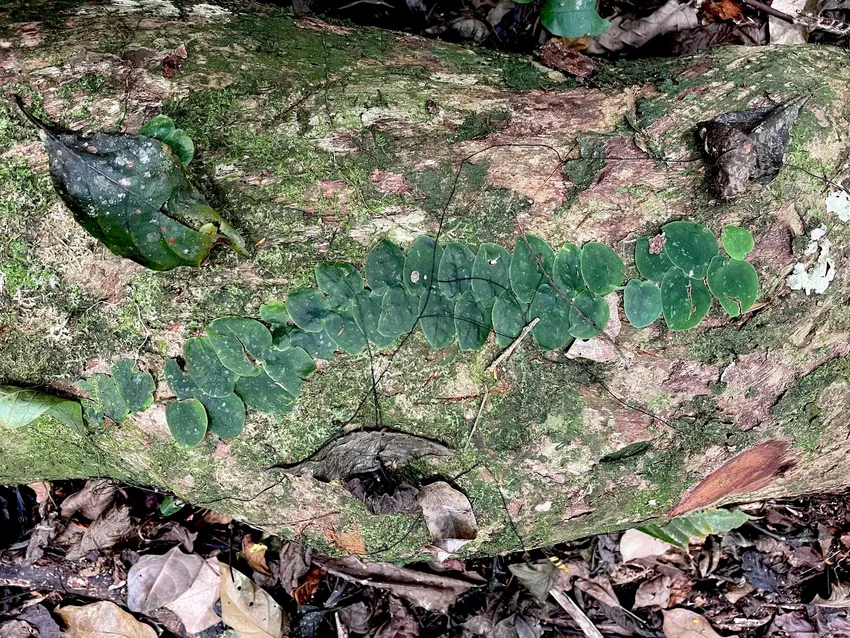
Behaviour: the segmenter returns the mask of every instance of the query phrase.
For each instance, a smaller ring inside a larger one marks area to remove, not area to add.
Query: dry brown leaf
[[[176,600],[191,588],[205,562],[198,554],[183,554],[177,546],[162,555],[144,555],[132,566],[127,575],[128,608],[133,611],[147,614]]]
[[[27,485],[31,489],[32,489],[35,494],[37,503],[40,504],[46,502],[50,496],[50,484],[46,482],[36,482]]]
[[[601,602],[610,607],[619,607],[621,606],[611,585],[606,576],[600,575],[592,580],[581,578],[577,578],[573,586]]]
[[[64,635],[68,638],[103,638],[107,636],[114,638],[157,638],[157,632],[151,627],[138,621],[130,614],[124,611],[113,602],[102,601],[88,605],[59,607],[55,610],[66,625],[66,630]]]
[[[0,638],[30,638],[35,633],[32,627],[26,622],[17,620],[13,620],[0,625]]]
[[[622,534],[620,541],[619,549],[624,563],[641,558],[663,555],[673,547],[670,544],[655,538],[645,533],[635,529],[630,529]]]
[[[220,597],[219,561],[215,558],[210,558],[202,566],[190,588],[175,600],[165,606],[174,612],[181,620],[187,632],[196,634],[216,624],[221,620],[214,610],[214,606]]]
[[[62,503],[60,507],[63,518],[69,518],[77,514],[89,520],[94,521],[104,513],[113,501],[117,488],[110,479],[97,479],[87,481],[83,489],[67,497]]]
[[[712,18],[708,22],[720,20],[731,20],[735,22],[739,22],[744,18],[741,5],[733,0],[719,0],[715,1],[707,2],[702,6],[702,11],[707,18]]]
[[[288,633],[288,621],[282,609],[269,594],[240,572],[223,563],[219,563],[221,594],[222,620],[237,633],[238,638],[280,638]]]
[[[324,580],[326,573],[323,569],[314,566],[306,575],[302,583],[292,590],[292,595],[299,606],[303,604],[310,599]]]
[[[671,578],[665,575],[661,575],[640,584],[636,592],[633,608],[657,607],[663,609],[669,606]]]
[[[664,620],[662,630],[667,638],[723,638],[715,632],[708,621],[702,616],[694,612],[681,608],[663,611]]]
[[[843,608],[850,607],[850,585],[839,583],[837,582],[832,584],[829,599],[824,599],[819,595],[810,603],[821,607],[834,608]]]
[[[70,549],[67,554],[68,560],[79,560],[92,551],[100,551],[110,548],[123,538],[128,535],[133,528],[129,507],[121,506],[110,510],[101,518],[97,519],[85,532],[80,540],[80,544]]]
[[[448,552],[454,553],[477,536],[478,528],[471,504],[465,495],[452,487],[447,482],[440,481],[421,487],[418,499],[429,532],[435,545]]]
[[[246,560],[253,570],[267,576],[271,575],[265,556],[268,546],[262,543],[255,543],[250,534],[246,534],[242,540],[242,549]]]
[[[204,514],[202,518],[203,521],[211,524],[228,525],[233,521],[232,517],[228,515],[215,512],[211,510],[207,510]]]
[[[310,571],[310,563],[312,550],[307,549],[296,543],[287,540],[281,547],[277,559],[272,561],[269,565],[274,576],[288,593],[292,595],[294,590],[298,587],[300,579]]]
[[[611,19],[611,28],[602,35],[591,39],[587,50],[593,54],[599,54],[618,51],[628,48],[638,48],[659,35],[695,28],[699,26],[699,22],[696,9],[689,4],[681,4],[676,0],[669,0],[647,17],[637,18],[628,15]]]

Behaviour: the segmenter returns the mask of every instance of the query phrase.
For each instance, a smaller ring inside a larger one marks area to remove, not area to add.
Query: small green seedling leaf
[[[326,360],[332,359],[334,356],[336,345],[330,338],[326,331],[309,333],[295,327],[289,334],[289,344],[274,344],[279,349],[284,349],[290,345],[294,347],[300,347],[313,357]]]
[[[491,329],[491,312],[489,306],[482,305],[471,290],[466,290],[455,299],[454,316],[455,330],[460,350],[476,350],[482,347],[486,341]]]
[[[331,308],[343,307],[350,302],[354,300],[356,296],[364,290],[363,276],[353,266],[347,263],[340,263],[324,262],[316,265],[314,269],[319,289],[326,293]]]
[[[749,230],[732,225],[727,225],[723,227],[721,234],[721,242],[724,249],[732,259],[743,260],[754,249],[754,239],[752,234]]]
[[[272,300],[262,305],[259,312],[262,320],[274,326],[286,326],[290,318],[284,302],[276,300]]]
[[[471,289],[473,264],[475,260],[475,255],[467,246],[453,241],[445,246],[439,267],[438,278],[440,290],[447,299],[452,299]]]
[[[199,400],[192,398],[186,400],[169,402],[166,406],[166,420],[173,437],[180,445],[191,447],[198,445],[204,438],[208,423],[206,410]]]
[[[643,277],[660,284],[664,276],[670,268],[675,267],[661,247],[656,255],[650,251],[650,238],[645,236],[637,240],[635,248],[635,263],[638,270]]]
[[[298,347],[291,347],[282,351],[273,349],[266,354],[264,370],[269,377],[285,389],[291,396],[296,396],[300,391],[304,380],[315,371],[316,367],[314,361],[306,351]]]
[[[530,306],[529,315],[531,319],[539,318],[538,322],[532,329],[532,334],[540,347],[547,351],[556,350],[564,346],[570,339],[570,314],[571,306],[568,300],[548,284],[545,284],[538,289]]]
[[[559,250],[555,259],[553,279],[560,291],[572,299],[585,289],[585,284],[581,270],[581,250],[574,244],[567,244]]]
[[[379,327],[380,318],[382,314],[382,306],[383,296],[376,293],[363,291],[358,295],[351,310],[358,327],[366,336],[368,341],[379,348],[385,348],[391,345],[395,339],[380,332]]]
[[[661,290],[657,285],[651,282],[633,279],[628,282],[624,292],[624,311],[631,325],[637,328],[641,328],[650,325],[662,314]]]
[[[434,286],[423,293],[419,303],[420,324],[427,340],[433,348],[440,349],[448,346],[455,339],[455,327],[453,315],[453,304],[443,296],[438,287]]]
[[[490,243],[480,244],[473,266],[472,277],[473,275],[472,290],[480,303],[489,307],[502,292],[510,289],[510,273],[511,255],[504,247]]]
[[[400,284],[395,284],[387,289],[382,300],[381,313],[378,324],[378,331],[387,337],[394,339],[403,334],[411,332],[415,327],[419,317],[419,298],[407,292],[406,288]]]
[[[330,306],[326,297],[316,289],[310,288],[289,293],[286,304],[288,313],[295,325],[307,332],[321,332],[324,328],[324,322],[330,310]]]
[[[65,399],[39,391],[12,386],[0,386],[0,428],[11,429],[16,429],[27,425],[43,415],[47,415],[55,418],[65,425],[81,430],[84,426],[81,406],[78,402]]]
[[[669,223],[662,227],[665,239],[664,244],[664,252],[673,264],[680,269],[689,277],[697,279],[704,279],[711,260],[719,253],[718,243],[713,233],[704,226],[693,222],[678,221]]]
[[[735,317],[749,310],[755,302],[758,296],[758,276],[754,268],[749,262],[736,259],[728,259],[717,255],[712,261],[707,272],[707,281],[709,289],[730,317]]]
[[[725,534],[755,518],[738,509],[728,510],[720,509],[718,510],[704,510],[689,513],[673,519],[663,526],[653,525],[647,525],[636,527],[639,531],[686,550],[690,543],[703,542],[709,535],[718,534]]]
[[[402,250],[394,243],[386,239],[381,239],[370,252],[366,259],[365,270],[366,281],[371,290],[379,294],[383,294],[389,286],[404,283],[404,272],[405,256]]]
[[[500,347],[507,347],[520,335],[523,329],[529,322],[529,305],[518,301],[511,290],[506,290],[496,298],[492,312],[492,322],[497,341]]]
[[[225,367],[218,358],[212,346],[207,338],[190,338],[184,343],[183,352],[188,374],[203,392],[213,397],[223,397],[233,393],[234,384],[239,375]]]
[[[360,354],[365,348],[367,343],[366,336],[358,326],[350,309],[331,311],[327,316],[325,322],[325,332],[338,348],[351,355]]]
[[[596,11],[596,0],[547,0],[541,9],[539,14],[540,20],[544,27],[554,35],[567,38],[579,38],[585,36],[598,36],[608,31],[611,25],[608,21],[600,17]]]
[[[418,295],[432,284],[432,280],[437,278],[439,264],[442,258],[442,249],[433,238],[423,235],[418,237],[408,251],[404,264],[404,283],[410,292]]]
[[[597,295],[604,296],[616,289],[621,285],[625,276],[625,268],[623,262],[613,249],[604,244],[596,242],[588,242],[583,247],[581,253],[581,268],[582,276],[589,290]]]
[[[160,114],[155,116],[142,125],[138,132],[138,135],[149,137],[161,140],[169,136],[176,130],[176,126],[171,118],[165,115]]]
[[[242,400],[247,407],[270,414],[291,412],[295,398],[280,384],[272,380],[264,371],[255,377],[242,377],[236,382],[235,392]]]
[[[706,316],[711,304],[711,295],[708,289],[702,281],[690,278],[678,268],[672,268],[665,276],[661,284],[662,308],[665,320],[670,330],[677,331],[693,328]]]
[[[183,501],[173,496],[167,495],[160,506],[160,514],[165,517],[169,517],[179,512],[186,505]]]
[[[549,284],[549,277],[553,276],[555,257],[553,250],[545,241],[535,236],[526,234],[517,238],[513,256],[510,266],[510,280],[513,291],[521,302],[531,302],[538,288],[545,284]]]
[[[165,143],[172,151],[184,167],[190,163],[194,155],[194,144],[190,137],[181,129],[177,129],[173,121],[166,115],[157,115],[142,126],[139,130],[138,135],[157,139]]]
[[[598,336],[604,330],[608,323],[610,315],[610,309],[606,300],[585,290],[573,299],[569,317],[570,323],[569,334],[578,339],[590,339]]]
[[[206,326],[207,338],[209,343],[224,366],[233,372],[242,376],[254,376],[260,372],[256,363],[261,360],[265,351],[272,346],[272,335],[266,326],[259,322],[252,319],[229,316],[216,319]]]

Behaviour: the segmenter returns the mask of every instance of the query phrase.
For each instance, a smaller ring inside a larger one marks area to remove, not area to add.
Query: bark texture
[[[336,356],[308,382],[293,413],[276,419],[251,412],[245,433],[228,443],[209,437],[196,449],[179,448],[169,436],[161,403],[125,424],[77,434],[48,419],[2,435],[0,482],[103,475],[155,487],[326,549],[388,558],[414,556],[430,541],[424,523],[416,516],[372,516],[339,486],[266,469],[305,458],[343,428],[380,426],[434,438],[459,452],[449,460],[412,466],[412,481],[449,479],[469,495],[481,530],[465,551],[490,553],[555,542],[713,503],[845,488],[849,379],[847,225],[825,212],[826,185],[811,174],[841,179],[850,143],[847,55],[827,47],[726,48],[688,59],[626,63],[604,69],[583,87],[526,60],[383,32],[332,25],[263,8],[161,3],[145,14],[127,3],[74,6],[48,24],[24,14],[0,28],[0,84],[4,93],[19,92],[53,121],[75,128],[134,131],[150,116],[165,111],[192,136],[198,149],[191,176],[217,208],[257,247],[250,260],[218,248],[204,267],[155,274],[112,255],[77,226],[52,191],[43,146],[8,104],[0,103],[0,383],[38,386],[78,396],[76,382],[122,357],[136,357],[160,378],[163,362],[212,319],[228,314],[256,317],[261,304],[310,279],[313,265],[322,259],[362,264],[371,242],[385,235],[406,246],[418,234],[436,231],[441,215],[443,240],[498,243],[512,249],[519,231],[535,233],[554,245],[595,240],[612,245],[629,263],[634,239],[673,219],[691,219],[718,231],[729,222],[752,229],[757,240],[752,259],[762,282],[760,304],[743,318],[730,321],[716,305],[698,329],[674,334],[657,324],[637,331],[623,321],[616,339],[620,352],[596,342],[579,353],[604,361],[538,353],[529,339],[493,376],[484,371],[500,353],[492,342],[479,352],[431,351],[419,333],[396,355]],[[718,113],[805,94],[810,96],[794,130],[785,168],[776,180],[730,205],[718,202],[694,138],[695,123]],[[806,249],[809,231],[827,227],[838,274],[823,296],[791,291],[784,280]],[[603,145],[608,158],[582,186],[575,163],[563,168],[558,157],[577,159],[587,144]],[[375,402],[356,408],[371,385],[370,366],[385,373]],[[464,157],[457,193],[446,206],[450,185]],[[183,44],[188,55],[175,71],[174,52]]]

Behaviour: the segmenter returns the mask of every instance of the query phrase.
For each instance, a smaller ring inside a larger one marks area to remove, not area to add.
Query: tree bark
[[[132,131],[163,110],[193,137],[197,150],[191,176],[215,206],[256,246],[250,260],[218,247],[203,267],[154,274],[109,253],[78,226],[53,192],[42,146],[9,105],[0,105],[0,272],[0,381],[80,396],[76,382],[122,357],[135,357],[159,379],[164,361],[210,320],[230,314],[257,318],[260,305],[307,281],[319,260],[348,261],[360,267],[372,241],[385,235],[406,246],[421,232],[471,244],[490,241],[512,248],[519,232],[535,233],[555,247],[594,240],[611,245],[630,263],[634,240],[673,219],[697,220],[717,232],[730,222],[753,230],[757,245],[751,257],[762,283],[759,304],[742,318],[729,320],[716,304],[698,329],[673,334],[659,322],[637,331],[623,319],[613,347],[603,340],[569,353],[540,353],[528,338],[491,375],[485,371],[501,352],[492,340],[478,352],[432,351],[418,333],[393,358],[390,351],[323,361],[290,414],[275,419],[251,412],[245,433],[228,443],[209,437],[197,448],[178,448],[167,431],[162,402],[170,394],[161,382],[154,407],[126,423],[77,433],[47,419],[5,434],[0,455],[0,480],[8,483],[101,475],[157,488],[317,546],[387,559],[416,555],[430,540],[417,516],[372,516],[340,486],[266,468],[303,459],[344,429],[381,427],[430,437],[459,452],[450,459],[412,467],[412,481],[447,479],[469,495],[481,530],[468,551],[492,553],[552,543],[698,507],[846,487],[848,381],[846,225],[825,212],[824,197],[833,189],[817,176],[843,178],[848,147],[848,69],[845,53],[826,47],[723,48],[686,59],[627,62],[605,68],[581,86],[528,60],[397,34],[294,18],[277,10],[228,4],[219,11],[160,3],[161,14],[147,14],[105,5],[81,6],[48,23],[20,22],[0,26],[0,86],[36,102],[53,121],[72,128]],[[773,184],[752,188],[736,203],[719,203],[694,135],[696,122],[729,111],[810,94],[793,133],[784,168]],[[809,231],[827,227],[837,274],[823,295],[790,291],[785,278],[804,255]],[[572,169],[586,143],[602,144],[607,158],[583,186]],[[368,400],[373,370],[381,378],[374,400]]]

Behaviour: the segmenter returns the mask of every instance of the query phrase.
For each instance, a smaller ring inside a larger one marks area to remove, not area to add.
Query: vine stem
[[[523,328],[520,334],[499,356],[491,365],[487,367],[485,371],[488,373],[493,373],[495,377],[498,366],[505,362],[510,357],[520,344],[531,331],[535,325],[539,322],[540,318],[536,317]]]

